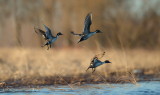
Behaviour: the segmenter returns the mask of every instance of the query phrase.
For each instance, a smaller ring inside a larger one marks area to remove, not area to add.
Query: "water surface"
[[[0,89],[0,95],[6,95],[10,94],[15,95],[160,95],[160,81],[151,81],[147,82],[140,82],[135,85],[135,84],[101,84],[87,84],[80,86],[71,86],[74,88],[72,89],[68,86],[43,86],[36,88],[28,88],[24,87],[18,88]]]

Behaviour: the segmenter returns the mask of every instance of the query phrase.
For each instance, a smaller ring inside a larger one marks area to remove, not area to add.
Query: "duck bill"
[[[100,32],[96,32],[99,33],[104,33],[102,31],[98,31]]]
[[[112,62],[107,62],[110,64],[112,64]]]

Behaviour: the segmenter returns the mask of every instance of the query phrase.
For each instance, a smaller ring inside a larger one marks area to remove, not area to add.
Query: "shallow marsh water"
[[[42,86],[34,88],[22,87],[18,88],[0,89],[0,95],[10,95],[8,94],[17,95],[160,95],[160,81],[149,81],[145,82],[139,82],[136,84],[132,84],[128,83],[124,84],[87,84],[79,86],[71,86],[74,88],[72,89],[68,86],[67,85],[63,86]]]

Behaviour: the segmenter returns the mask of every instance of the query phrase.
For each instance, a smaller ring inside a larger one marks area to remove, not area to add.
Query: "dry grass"
[[[89,65],[91,58],[96,54],[104,52],[102,51],[95,51],[80,49],[52,49],[48,51],[47,50],[39,49],[21,49],[23,48],[17,49],[18,48],[12,49],[6,49],[1,48],[0,51],[0,81],[2,85],[5,85],[5,83],[9,85],[22,84],[22,85],[37,84],[65,84],[69,83],[88,82],[97,82],[101,81],[106,82],[106,81],[110,82],[127,81],[135,81],[134,79],[134,75],[132,71],[137,70],[141,70],[144,75],[160,75],[160,51],[157,50],[153,51],[137,49],[135,50],[124,50],[126,51],[116,50],[110,49],[106,51],[106,55],[100,60],[104,60],[108,59],[113,63],[111,64],[106,64],[101,66],[97,68],[95,73],[93,75],[90,70],[87,72],[85,71]],[[131,74],[128,73],[131,72]]]

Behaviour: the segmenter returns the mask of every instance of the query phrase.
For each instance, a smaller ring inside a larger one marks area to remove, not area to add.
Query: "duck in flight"
[[[95,57],[94,56],[89,66],[86,71],[90,68],[92,68],[92,72],[93,74],[96,69],[96,67],[97,67],[106,63],[112,63],[108,60],[102,61],[98,60],[100,59],[98,56],[97,54]],[[105,54],[105,52],[103,53],[101,59]]]
[[[60,35],[64,35],[60,32],[56,34],[58,35],[54,36],[53,36],[51,31],[50,28],[49,28],[45,25],[44,25],[46,32],[38,28],[34,27],[34,29],[36,33],[42,35],[46,42],[43,46],[42,44],[42,47],[47,46],[48,47],[47,50],[50,48],[51,48],[51,44],[57,40]]]
[[[78,43],[82,41],[86,40],[92,36],[97,33],[103,33],[99,30],[97,30],[93,32],[90,32],[90,27],[92,23],[92,14],[90,13],[89,12],[85,19],[84,25],[84,29],[82,34],[77,34],[73,32],[71,32],[71,34],[80,36],[81,37]]]

